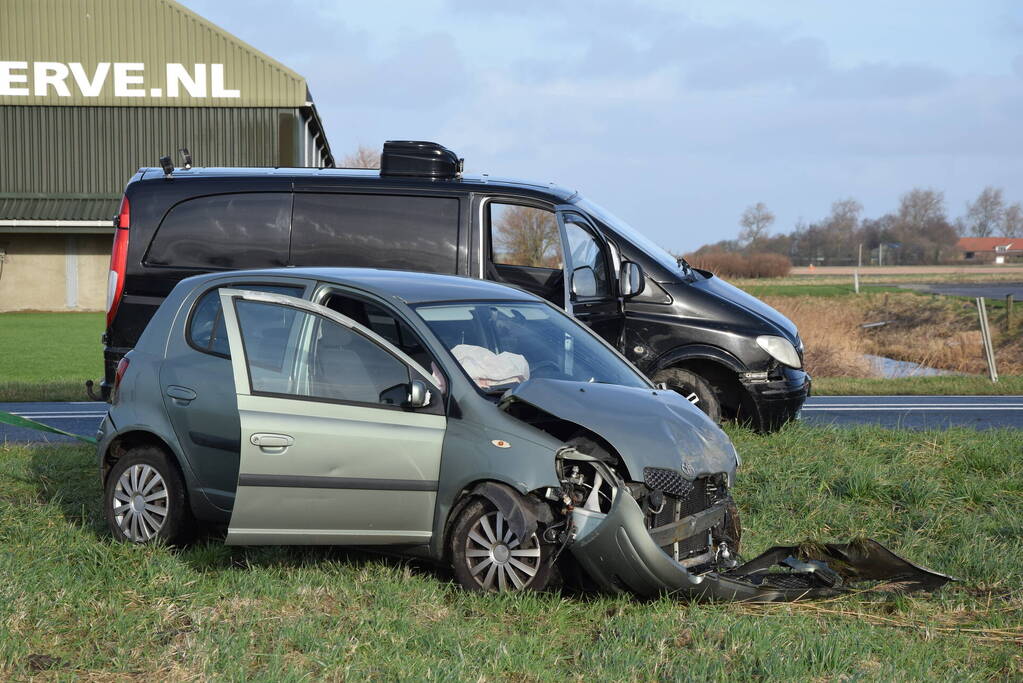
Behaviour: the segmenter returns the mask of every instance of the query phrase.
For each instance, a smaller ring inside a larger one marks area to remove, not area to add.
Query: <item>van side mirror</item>
[[[410,408],[422,408],[429,405],[431,398],[431,393],[428,389],[426,383],[421,380],[412,380],[408,386],[408,393],[407,398],[403,407]]]
[[[595,273],[591,266],[582,266],[573,270],[571,288],[572,294],[578,297],[593,297],[597,295],[597,285]]]
[[[629,298],[641,294],[645,287],[645,277],[641,268],[637,263],[629,261],[622,261],[619,279],[621,295],[625,298]]]

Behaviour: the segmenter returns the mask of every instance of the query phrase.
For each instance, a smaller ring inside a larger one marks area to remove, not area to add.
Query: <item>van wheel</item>
[[[511,532],[505,516],[488,501],[479,497],[464,507],[459,514],[451,535],[451,556],[455,577],[464,589],[475,591],[501,591],[544,590],[550,581],[552,570],[550,559],[550,546],[541,543],[536,532],[524,543]]]
[[[708,417],[716,423],[720,423],[722,419],[721,403],[714,389],[706,379],[688,370],[677,368],[668,368],[657,373],[651,380],[658,384],[663,383],[669,388],[680,394],[703,411]]]
[[[161,449],[151,446],[132,448],[114,464],[107,477],[105,486],[104,505],[108,526],[117,540],[142,544],[160,542],[171,544],[184,542],[193,530],[193,519],[186,499],[184,482],[178,470]]]

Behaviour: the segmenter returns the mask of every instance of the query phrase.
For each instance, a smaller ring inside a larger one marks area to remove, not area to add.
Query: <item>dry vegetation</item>
[[[783,255],[771,253],[746,253],[719,251],[699,254],[687,254],[685,258],[692,265],[697,268],[710,271],[719,277],[728,278],[778,278],[787,276],[792,266],[791,261]]]
[[[863,354],[870,354],[960,373],[979,374],[986,372],[976,314],[972,304],[960,299],[922,296],[910,293],[885,293],[855,297],[766,297],[765,301],[791,319],[798,327],[806,345],[806,366],[811,375],[826,377],[877,377],[878,372]],[[1007,334],[1004,324],[1004,310],[988,310],[994,336],[998,371],[1003,374],[1020,374],[1023,370],[1023,345],[1017,330]],[[880,327],[863,329],[863,323],[886,322]]]

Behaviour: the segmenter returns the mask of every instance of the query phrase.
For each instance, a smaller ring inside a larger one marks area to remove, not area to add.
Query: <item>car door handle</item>
[[[259,447],[263,450],[269,452],[282,452],[294,443],[294,438],[288,435],[269,433],[253,433],[250,438],[250,443]]]
[[[186,387],[175,385],[171,385],[167,387],[165,394],[179,404],[186,405],[197,397],[197,393],[193,390]]]

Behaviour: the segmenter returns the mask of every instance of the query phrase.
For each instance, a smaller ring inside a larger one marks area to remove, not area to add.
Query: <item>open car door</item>
[[[425,369],[383,338],[349,318],[320,305],[281,294],[225,289],[220,294],[229,342],[241,432],[238,484],[227,540],[228,544],[426,544],[431,536],[442,446],[446,423],[441,392]]]

